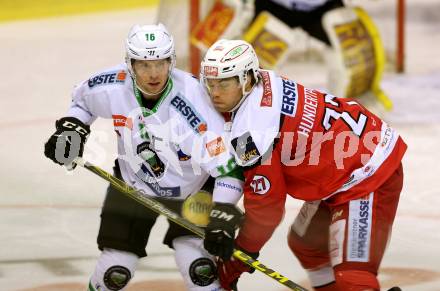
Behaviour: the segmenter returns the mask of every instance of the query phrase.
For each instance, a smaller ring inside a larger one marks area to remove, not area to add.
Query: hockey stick
[[[164,215],[168,219],[192,232],[203,239],[205,235],[203,229],[193,224],[179,215],[170,210],[161,203],[153,198],[149,197],[133,187],[129,186],[128,184],[112,175],[99,167],[79,157],[74,159],[74,163],[83,167],[106,180],[115,188],[146,207],[154,211],[160,215]],[[275,280],[281,284],[293,290],[300,291],[306,291],[308,290],[295,283],[279,273],[269,268],[257,260],[254,259],[242,251],[235,249],[234,250],[233,256],[249,266],[261,272]]]

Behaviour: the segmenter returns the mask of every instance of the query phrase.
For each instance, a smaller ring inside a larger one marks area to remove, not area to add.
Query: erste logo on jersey
[[[257,194],[263,195],[267,193],[270,190],[271,184],[269,180],[269,179],[262,175],[255,175],[250,183],[251,188],[252,188],[254,193]]]
[[[207,131],[207,123],[186,98],[178,94],[171,100],[171,104],[185,119],[189,125],[196,133],[200,134]]]
[[[91,88],[98,85],[111,84],[119,83],[122,84],[126,81],[127,72],[123,70],[118,70],[116,71],[112,71],[101,74],[93,77],[88,80],[88,86]]]
[[[281,112],[284,114],[289,116],[294,117],[296,113],[297,105],[298,100],[297,87],[296,83],[290,80],[283,78],[282,79],[282,94],[283,92],[282,105]]]

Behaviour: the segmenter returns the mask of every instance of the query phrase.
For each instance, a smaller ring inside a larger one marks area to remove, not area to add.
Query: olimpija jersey
[[[189,74],[177,69],[173,70],[171,80],[154,108],[150,110],[143,108],[139,91],[134,86],[125,63],[96,74],[77,86],[73,93],[73,99],[68,115],[75,117],[89,125],[98,117],[112,119],[117,136],[118,150],[118,160],[123,178],[126,182],[152,196],[181,199],[199,190],[210,175],[216,177],[226,174],[235,168],[235,163],[227,148],[222,135],[224,127],[224,119],[213,107],[199,82]],[[225,185],[225,183],[216,183],[227,187],[229,191],[241,191],[241,182],[235,185]]]

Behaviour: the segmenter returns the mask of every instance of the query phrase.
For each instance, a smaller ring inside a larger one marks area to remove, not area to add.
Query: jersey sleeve
[[[284,214],[286,195],[286,191],[285,182],[282,174],[280,153],[275,149],[268,160],[261,163],[261,164],[250,169],[245,169],[244,174],[245,178],[244,193],[244,198],[245,218],[236,240],[237,245],[250,252],[258,252],[270,238],[282,219]]]
[[[214,186],[213,195],[213,202],[230,203],[235,204],[239,201],[242,196],[243,192],[243,186],[244,182],[240,179],[235,178],[228,176],[225,176],[216,178]]]
[[[84,81],[76,86],[75,87],[72,93],[72,101],[67,114],[69,116],[75,117],[79,119],[85,123],[89,125],[95,121],[97,117],[108,118],[112,118],[110,96],[109,92],[107,88],[99,87],[90,87],[90,81],[92,78]]]
[[[88,102],[90,98],[86,91],[85,85],[86,83],[85,81],[74,87],[72,94],[72,101],[70,106],[68,110],[68,116],[76,117],[86,124],[91,124],[95,120],[97,116],[93,114],[89,108]]]

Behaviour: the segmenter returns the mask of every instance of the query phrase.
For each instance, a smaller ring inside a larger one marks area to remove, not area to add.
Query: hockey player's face
[[[164,59],[162,60],[151,60],[147,61],[139,60],[134,61],[133,66],[134,71],[136,76],[137,85],[147,92],[152,94],[159,93],[163,89],[167,82],[168,78],[170,63],[170,59]]]
[[[242,87],[241,87],[237,77],[230,77],[232,78],[218,79],[206,79],[206,85],[212,101],[214,106],[218,112],[226,112],[230,110],[239,102],[242,97]]]

